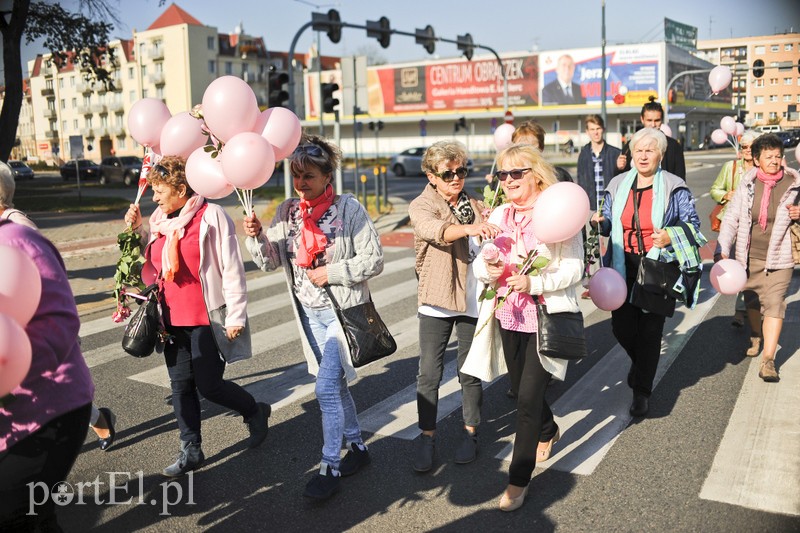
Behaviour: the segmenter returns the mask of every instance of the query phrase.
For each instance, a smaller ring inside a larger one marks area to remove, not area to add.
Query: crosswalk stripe
[[[741,390],[707,477],[699,495],[703,499],[721,502],[758,510],[800,516],[800,492],[797,488],[800,477],[800,445],[797,440],[800,433],[800,387],[796,386],[800,378],[800,353],[786,354],[779,348],[775,360],[782,363],[779,368],[782,382],[776,384],[764,382],[757,377],[761,360],[758,356],[751,361]],[[794,275],[787,300],[790,304],[800,302],[800,276]],[[784,327],[797,328],[799,312],[787,312]]]
[[[561,431],[562,437],[549,460],[536,466],[585,475],[592,474],[631,419],[628,409],[631,401],[631,393],[626,381],[630,364],[628,356],[620,346],[616,345],[587,373],[554,403],[552,409]],[[660,360],[653,386],[654,390],[662,377],[711,309],[720,295],[714,293],[698,304],[693,311],[681,306],[665,325]],[[513,451],[513,443],[509,443],[495,457],[509,462]]]

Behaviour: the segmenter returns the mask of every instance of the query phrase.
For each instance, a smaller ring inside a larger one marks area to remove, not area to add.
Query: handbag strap
[[[327,294],[337,312],[341,311],[341,308],[338,302],[335,297],[334,297],[329,285],[325,285],[323,288]]]
[[[639,191],[637,184],[634,182],[632,189],[633,195],[632,202],[633,200],[634,214],[634,222],[635,230],[639,247],[639,255],[641,256],[645,255],[644,247],[645,248],[640,222],[637,195]]]

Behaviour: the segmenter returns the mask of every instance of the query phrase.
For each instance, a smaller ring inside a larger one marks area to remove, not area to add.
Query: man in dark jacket
[[[604,139],[604,123],[601,116],[594,114],[585,117],[585,126],[590,142],[583,146],[578,156],[577,169],[577,182],[586,192],[589,197],[591,210],[597,211],[599,200],[603,196],[606,186],[614,176],[623,170],[617,167],[620,153],[618,148],[607,144]]]
[[[686,170],[683,149],[679,143],[674,139],[667,136],[668,147],[661,162],[662,169],[681,177],[685,182],[686,178]],[[655,101],[655,97],[651,96],[649,102],[643,105],[641,113],[641,121],[644,127],[650,127],[659,129],[663,122],[664,114],[663,108],[660,103]],[[624,146],[617,165],[624,171],[630,170],[631,163],[630,151],[627,145]]]

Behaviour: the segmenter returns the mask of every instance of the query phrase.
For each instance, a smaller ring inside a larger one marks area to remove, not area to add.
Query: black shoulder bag
[[[161,317],[160,303],[158,298],[159,288],[158,281],[143,290],[140,295],[146,297],[125,328],[122,340],[122,348],[129,354],[138,358],[146,357],[152,354],[159,339],[159,335],[163,328]]]
[[[538,353],[548,357],[569,360],[580,360],[587,356],[585,340],[583,315],[580,311],[570,312],[548,313],[546,305],[538,296],[534,296],[537,309],[538,330],[537,335]]]
[[[645,254],[638,207],[639,199],[637,198],[638,188],[634,185],[633,189],[634,223],[638,242],[640,259],[637,275],[632,287],[629,302],[635,306],[652,313],[668,317],[673,317],[677,298],[682,296],[680,292],[675,291],[674,287],[681,276],[681,271],[677,262],[666,263],[655,259],[648,258]]]
[[[346,309],[342,309],[327,285],[325,290],[335,309],[338,318],[341,324],[350,349],[351,360],[354,367],[358,368],[393,354],[397,349],[396,342],[379,315],[372,300]]]

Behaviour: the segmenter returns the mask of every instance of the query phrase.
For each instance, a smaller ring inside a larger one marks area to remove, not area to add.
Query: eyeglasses
[[[297,147],[292,155],[296,156],[298,155],[305,154],[314,157],[323,157],[324,153],[321,147],[317,145],[313,144],[305,144]]]
[[[740,144],[739,148],[742,150],[750,150],[751,148],[751,146],[749,145]]]
[[[442,179],[445,183],[449,183],[453,181],[456,176],[463,180],[467,177],[469,172],[468,168],[464,167],[458,167],[455,171],[451,170],[446,170],[440,173],[433,172],[434,175]]]
[[[499,181],[504,182],[510,176],[514,180],[520,180],[524,174],[532,170],[531,168],[525,168],[523,169],[513,169],[509,171],[496,171],[494,175]]]

